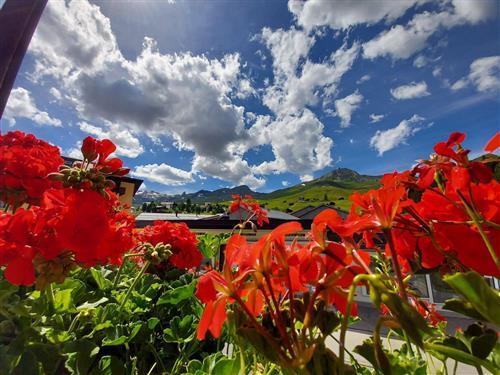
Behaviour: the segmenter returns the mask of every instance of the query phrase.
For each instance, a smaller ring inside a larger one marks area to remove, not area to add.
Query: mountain
[[[232,200],[232,195],[236,194],[245,195],[251,195],[268,208],[286,211],[294,211],[310,205],[331,204],[347,210],[350,206],[348,198],[354,191],[366,191],[379,185],[380,176],[369,176],[360,174],[350,169],[344,168],[337,168],[316,179],[272,192],[268,193],[255,192],[245,185],[229,188],[218,189],[213,191],[203,190],[193,193],[185,193],[174,195],[143,191],[137,193],[134,199],[135,204],[154,201],[158,202],[171,201],[180,202],[190,199],[192,203],[217,202],[226,202]]]
[[[370,176],[360,174],[350,169],[344,168],[337,168],[316,179],[272,192],[267,194],[259,199],[260,203],[266,205],[266,207],[283,211],[295,211],[308,206],[316,206],[322,204],[327,204],[334,205],[342,209],[348,210],[350,206],[349,196],[356,191],[363,192],[379,186],[380,176]]]
[[[134,198],[134,204],[141,204],[145,202],[164,202],[168,201],[175,202],[187,201],[189,198],[192,203],[217,202],[232,201],[232,195],[237,194],[244,196],[245,195],[251,195],[255,198],[259,198],[266,194],[255,192],[245,185],[235,187],[218,189],[213,191],[206,190],[202,190],[192,193],[186,193],[171,195],[161,193],[145,191],[139,191]]]

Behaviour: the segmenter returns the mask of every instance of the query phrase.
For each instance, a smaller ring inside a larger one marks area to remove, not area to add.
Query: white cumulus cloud
[[[428,90],[427,84],[424,80],[420,82],[413,82],[407,85],[402,85],[390,90],[391,94],[395,99],[400,100],[412,99],[427,96],[431,94]]]
[[[132,172],[133,175],[139,177],[144,178],[150,181],[156,182],[161,184],[166,185],[172,186],[181,185],[194,181],[193,173],[173,167],[164,163],[160,164],[154,164],[140,165],[136,167]]]
[[[393,59],[405,59],[420,51],[426,47],[428,39],[434,34],[442,29],[448,29],[465,24],[475,24],[496,16],[497,12],[498,4],[497,0],[455,0],[449,4],[445,4],[445,10],[438,12],[431,12],[427,11],[417,14],[405,25],[396,25],[387,30],[383,31],[373,39],[363,44],[363,58],[372,59],[381,56],[389,57]],[[424,60],[417,60],[416,65],[423,66]]]
[[[397,0],[399,1],[387,0],[353,1],[341,0],[311,0],[307,1],[301,0],[289,0],[288,6],[290,11],[294,14],[297,19],[298,24],[307,29],[311,29],[320,26],[328,26],[333,29],[346,29],[361,24],[374,24],[383,20],[389,22],[401,17],[409,8],[416,4],[426,2],[421,0]]]
[[[469,74],[455,82],[451,87],[452,90],[459,90],[471,84],[480,92],[484,92],[498,90],[500,87],[500,56],[491,56],[477,59],[471,63]]]
[[[352,115],[355,110],[359,108],[364,98],[358,91],[357,91],[341,99],[335,100],[335,115],[341,119],[341,127],[346,128],[351,125],[351,121]]]
[[[30,120],[39,125],[46,125],[58,127],[62,126],[61,120],[50,116],[48,113],[37,108],[36,104],[30,92],[26,89],[18,86],[11,91],[4,114],[4,116],[11,127],[16,123],[16,118],[25,118]]]
[[[414,114],[410,119],[402,120],[396,127],[385,130],[377,130],[370,140],[370,146],[378,151],[379,156],[381,156],[386,152],[406,142],[409,138],[417,132],[422,129],[418,124],[421,124],[425,119],[421,116]]]
[[[291,172],[299,175],[301,179],[308,179],[312,172],[323,168],[331,164],[332,161],[330,152],[333,142],[330,138],[323,135],[324,126],[310,110],[306,109],[302,113],[293,115],[286,115],[275,120],[268,122],[262,121],[252,130],[259,133],[260,137],[259,141],[263,144],[267,142],[271,143],[272,148],[275,159],[271,161],[264,162],[259,165],[254,167],[255,172],[261,174]]]
[[[32,41],[29,52],[34,56],[36,61],[32,79],[38,81],[46,79],[55,82],[60,92],[74,108],[81,121],[93,125],[82,127],[83,131],[115,138],[121,153],[131,157],[137,156],[143,150],[136,137],[143,134],[149,137],[173,142],[176,147],[193,153],[193,172],[198,168],[207,168],[202,172],[215,171],[215,176],[234,183],[241,183],[243,178],[263,182],[252,174],[251,168],[246,171],[251,175],[242,175],[234,166],[240,164],[244,165],[242,145],[248,143],[248,134],[244,127],[244,108],[233,104],[233,97],[243,98],[254,94],[250,80],[242,72],[242,65],[238,54],[228,54],[220,58],[210,59],[204,55],[194,55],[190,53],[164,54],[159,51],[153,38],[145,38],[141,51],[136,59],[128,59],[121,53],[112,30],[110,20],[102,14],[99,7],[83,0],[62,2],[49,2],[43,14]]]
[[[376,123],[381,121],[386,116],[382,114],[370,114],[369,116],[371,124],[372,123]]]

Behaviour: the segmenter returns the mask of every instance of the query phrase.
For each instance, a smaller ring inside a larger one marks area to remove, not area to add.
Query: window
[[[429,298],[429,294],[426,275],[415,275],[410,279],[409,284],[414,291],[421,297],[425,298]]]
[[[432,289],[433,299],[435,303],[444,303],[448,299],[456,297],[456,295],[453,291],[445,282],[441,280],[439,274],[435,273],[430,275]]]

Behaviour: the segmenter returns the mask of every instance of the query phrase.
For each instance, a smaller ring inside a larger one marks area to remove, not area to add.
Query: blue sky
[[[148,190],[177,193],[245,184],[259,191],[269,191],[306,181],[337,167],[347,167],[368,175],[409,168],[417,159],[427,157],[434,143],[456,130],[468,133],[467,145],[476,155],[500,126],[500,42],[499,5],[498,1],[466,0],[432,1],[421,0],[323,1],[210,1],[92,2],[82,1],[49,1],[25,58],[0,125],[2,132],[15,129],[31,132],[61,147],[64,154],[77,155],[80,141],[88,135],[112,139],[118,146],[118,152],[134,175],[144,179]]]

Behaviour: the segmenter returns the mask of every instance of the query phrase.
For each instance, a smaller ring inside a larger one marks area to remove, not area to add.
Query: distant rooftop
[[[324,204],[323,205],[315,206],[310,205],[299,210],[290,213],[301,220],[313,220],[318,214],[327,209],[332,209],[336,211],[342,218],[346,218],[348,214],[347,212],[340,209],[332,205]]]
[[[266,208],[268,218],[271,219],[283,220],[290,221],[299,220],[299,218],[295,216],[281,211],[275,210],[267,210]],[[230,220],[239,220],[242,216],[244,220],[248,215],[248,211],[244,210],[240,208],[241,209],[237,211],[228,215],[227,215]]]
[[[180,213],[177,215],[174,213],[149,213],[143,212],[136,217],[136,220],[143,221],[154,221],[158,220],[167,221],[186,221],[197,220],[214,217],[214,215],[204,215],[188,214]]]

